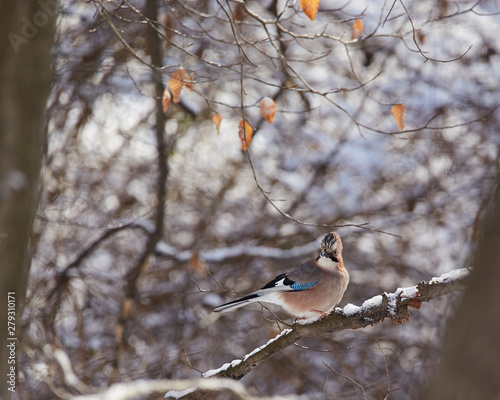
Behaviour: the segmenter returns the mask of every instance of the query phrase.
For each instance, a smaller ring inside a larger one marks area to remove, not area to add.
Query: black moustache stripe
[[[333,255],[329,255],[329,257],[332,261],[337,262],[338,262],[338,258]]]

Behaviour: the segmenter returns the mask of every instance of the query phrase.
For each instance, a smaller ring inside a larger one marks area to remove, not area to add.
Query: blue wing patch
[[[299,291],[308,289],[313,287],[318,284],[318,282],[308,283],[300,283],[294,282],[290,287],[294,290]]]

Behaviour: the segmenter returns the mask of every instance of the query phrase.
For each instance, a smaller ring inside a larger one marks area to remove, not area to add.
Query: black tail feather
[[[214,308],[213,311],[216,312],[230,311],[232,309],[240,307],[250,302],[250,300],[260,297],[259,295],[254,293],[227,303],[221,305]]]

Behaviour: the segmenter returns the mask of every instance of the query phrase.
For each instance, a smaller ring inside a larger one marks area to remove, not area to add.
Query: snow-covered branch
[[[234,399],[252,400],[257,398],[251,395],[246,389],[244,385],[236,381],[218,378],[219,379],[167,380],[139,380],[130,382],[113,384],[104,392],[89,395],[75,396],[70,400],[128,400],[140,396],[149,396],[162,394],[169,389],[177,392],[171,392],[173,397],[179,398],[184,394],[189,393],[197,389],[200,391],[207,391],[228,392],[232,394]],[[285,397],[273,396],[272,400],[300,400],[311,399],[307,396],[300,396],[290,395]],[[259,400],[271,399],[269,397],[258,397]]]
[[[384,293],[367,300],[360,306],[349,304],[342,309],[338,308],[328,316],[310,324],[294,324],[291,329],[286,329],[275,338],[270,340],[267,344],[253,351],[242,358],[225,364],[220,368],[203,373],[204,378],[213,377],[225,377],[239,380],[257,366],[284,348],[289,346],[304,337],[318,337],[348,329],[359,329],[379,323],[389,318],[391,323],[398,324],[408,322],[410,318],[409,307],[420,309],[421,303],[430,301],[435,298],[464,288],[466,279],[469,273],[467,268],[452,271],[438,277],[434,277],[427,282],[422,282],[412,287],[400,288],[391,293]],[[198,392],[190,394],[189,398],[198,398]]]

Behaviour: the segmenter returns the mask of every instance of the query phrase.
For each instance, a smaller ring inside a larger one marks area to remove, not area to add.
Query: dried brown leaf
[[[173,99],[174,104],[180,102],[180,94],[183,87],[186,79],[187,73],[185,69],[181,67],[173,72],[168,82]]]
[[[272,98],[266,97],[262,100],[261,104],[260,109],[261,116],[270,124],[272,124],[276,113],[276,104],[275,102]]]
[[[233,12],[233,16],[236,21],[240,22],[245,18],[246,14],[244,11],[243,6],[241,3],[238,3],[235,7]]]
[[[171,17],[172,16],[168,13],[164,15],[163,20],[163,26],[164,34],[168,41],[167,42],[171,40],[173,36],[173,29],[175,21],[175,19]]]
[[[355,22],[353,23],[352,30],[351,39],[353,40],[358,38],[363,32],[363,23],[361,19],[355,19]]]
[[[220,125],[223,118],[222,116],[216,113],[212,116],[212,120],[215,124],[217,131],[218,136],[220,133]]]
[[[188,269],[196,273],[201,276],[205,276],[207,274],[207,270],[205,262],[196,254],[194,254],[190,257],[189,262],[189,264]]]
[[[425,33],[421,30],[420,29],[417,33],[417,38],[420,43],[420,44],[424,44],[426,39],[426,37]]]
[[[402,104],[396,104],[391,108],[391,112],[399,130],[404,130],[404,123],[406,111],[406,107]]]
[[[245,120],[241,120],[239,124],[239,136],[241,140],[242,150],[242,151],[246,151],[251,142],[253,134],[253,129],[249,122]]]
[[[308,18],[313,22],[317,13],[320,1],[321,0],[300,0],[300,6]]]

